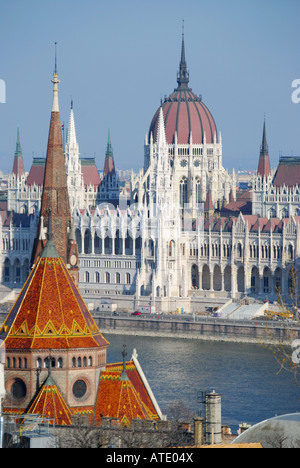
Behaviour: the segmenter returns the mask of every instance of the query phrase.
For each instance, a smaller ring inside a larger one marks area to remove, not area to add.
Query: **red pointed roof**
[[[257,174],[261,176],[261,177],[265,177],[265,178],[271,175],[271,169],[269,156],[264,154],[261,154],[259,160],[259,162]]]
[[[123,363],[118,363],[107,365],[105,371],[101,373],[95,414],[96,420],[101,420],[101,417],[107,417],[118,418],[121,425],[129,425],[132,419],[138,419],[159,420],[160,418],[153,404],[146,388],[141,378],[133,361],[126,362],[126,373],[129,379],[125,380],[122,377],[123,367]]]
[[[51,424],[59,425],[63,425],[63,426],[72,424],[72,415],[69,407],[65,401],[57,386],[50,375],[42,386],[38,394],[27,412],[29,414],[37,414],[42,416],[46,420],[42,419],[42,423],[47,421]]]
[[[63,261],[59,256],[55,256],[55,248],[52,242],[48,240],[45,250],[26,282],[18,298],[7,317],[0,331],[0,337],[5,343],[7,349],[61,349],[107,347],[109,343],[104,339],[85,304]]]
[[[14,159],[13,170],[13,174],[17,175],[15,176],[20,176],[24,174],[25,172],[24,166],[23,159],[22,155],[15,155]]]

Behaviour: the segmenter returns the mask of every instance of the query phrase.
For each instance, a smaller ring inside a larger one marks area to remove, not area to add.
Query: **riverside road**
[[[288,344],[293,340],[300,338],[300,322],[265,321],[258,318],[250,320],[237,320],[217,318],[208,316],[179,315],[163,314],[165,315],[148,314],[137,316],[133,316],[126,313],[120,313],[117,315],[95,311],[93,315],[101,331],[108,333],[120,334],[152,336],[170,336],[181,338],[221,340],[228,341],[258,342],[263,343],[277,342],[279,341]]]

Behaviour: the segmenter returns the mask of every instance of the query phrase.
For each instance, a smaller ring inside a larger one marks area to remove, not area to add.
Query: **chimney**
[[[204,442],[204,418],[199,417],[195,417],[197,418],[194,418],[194,445],[197,447],[202,446]]]
[[[214,389],[211,393],[207,393],[205,402],[206,406],[206,442],[211,445],[215,444],[219,444],[222,442],[221,419],[221,394],[217,394]]]

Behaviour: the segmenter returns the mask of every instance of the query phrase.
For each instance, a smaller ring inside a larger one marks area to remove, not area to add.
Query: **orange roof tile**
[[[28,414],[38,414],[42,415],[46,419],[48,419],[50,424],[61,425],[72,425],[72,417],[71,412],[68,406],[64,400],[58,388],[50,375],[49,375],[28,411]]]
[[[41,257],[26,282],[18,298],[7,317],[0,331],[0,337],[5,343],[7,349],[61,349],[106,347],[109,343],[104,339],[85,304],[63,261],[60,257],[53,258]]]

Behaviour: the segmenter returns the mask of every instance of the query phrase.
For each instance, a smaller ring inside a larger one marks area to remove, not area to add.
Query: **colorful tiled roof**
[[[55,257],[53,253],[55,248],[50,249],[50,241],[48,241],[46,249],[29,276],[18,298],[7,317],[0,331],[0,337],[5,343],[7,349],[61,349],[106,347],[109,343],[104,339],[85,304],[63,261],[59,256]],[[49,257],[47,253],[54,256]]]
[[[122,376],[123,368],[123,363],[108,364],[105,371],[101,373],[98,393],[96,405],[96,420],[101,420],[101,417],[106,417],[119,418],[121,425],[129,425],[132,419],[137,419],[158,420],[160,419],[143,382],[134,363],[131,361],[126,363],[126,373],[129,378],[125,380]]]
[[[61,425],[72,425],[72,417],[71,412],[69,407],[66,403],[52,377],[49,375],[32,404],[27,413],[30,414],[39,414],[43,417],[48,420],[50,424]],[[44,422],[42,419],[42,423]]]

